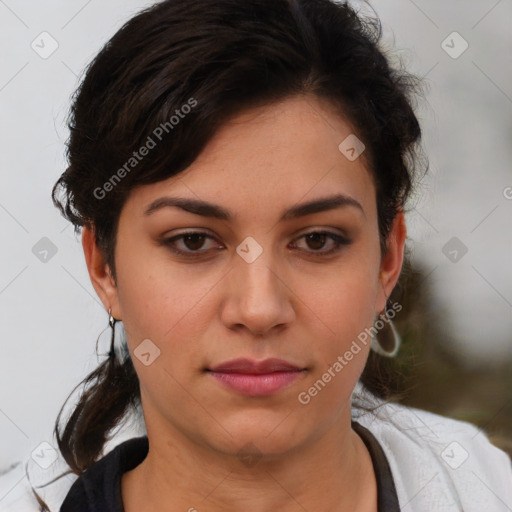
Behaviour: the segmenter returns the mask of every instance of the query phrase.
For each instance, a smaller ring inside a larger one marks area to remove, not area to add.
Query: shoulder
[[[384,403],[358,387],[359,402],[367,407],[378,406],[372,413],[355,406],[353,416],[356,421],[371,431],[383,449],[390,465],[401,506],[402,512],[411,512],[415,510],[442,510],[448,512],[467,512],[489,510],[496,512],[506,512],[512,510],[512,463],[510,457],[503,451],[491,444],[485,433],[475,425],[422,410],[394,403]]]
[[[13,464],[7,469],[0,473],[0,512],[40,512],[42,509],[34,493],[34,490],[48,507],[51,512],[58,511],[61,503],[75,480],[77,476],[71,473],[66,474],[70,468],[60,459],[56,460],[51,467],[45,468],[41,467],[29,456],[25,461],[19,461]],[[60,475],[64,475],[57,479]]]
[[[38,459],[38,452],[27,456],[24,460],[13,463],[10,467],[0,471],[0,512],[39,512],[43,510],[36,497],[35,492],[41,498],[51,512],[58,512],[61,506],[74,484],[79,479],[78,475],[74,474],[58,450],[49,445],[49,447],[45,454],[41,453],[42,460]],[[136,430],[119,433],[106,444],[98,464],[107,459],[108,454],[115,452],[117,447],[132,437]],[[51,451],[50,458],[46,455]]]
[[[79,479],[78,475],[74,474],[58,449],[53,439],[52,444],[48,443],[43,454],[35,451],[22,460],[14,463],[8,468],[0,469],[0,512],[38,512],[42,511],[32,488],[47,505],[51,512],[58,512],[65,499],[74,483]],[[101,454],[99,460],[105,459],[108,454],[115,451],[118,446],[135,437],[146,435],[146,430],[141,411],[134,416],[127,417],[124,422],[106,442]],[[40,456],[43,460],[42,464]]]

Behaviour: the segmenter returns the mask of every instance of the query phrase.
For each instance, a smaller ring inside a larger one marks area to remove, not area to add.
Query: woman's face
[[[397,216],[390,239],[390,250],[381,262],[374,182],[363,159],[350,150],[350,138],[339,150],[339,146],[354,131],[326,102],[305,95],[246,112],[222,127],[195,162],[180,175],[164,181],[134,189],[121,210],[115,254],[118,287],[107,275],[91,274],[93,282],[107,309],[123,322],[132,359],[140,381],[141,395],[148,436],[173,436],[222,453],[235,453],[250,442],[262,453],[277,454],[312,443],[350,415],[350,396],[365,364],[370,344],[359,343],[360,350],[349,360],[344,356],[385,305],[385,296],[390,294],[400,274],[405,233],[402,214]],[[84,246],[90,271],[98,253],[88,233],[84,231]],[[307,204],[334,197],[341,198],[337,206],[301,208]],[[249,364],[275,358],[292,365],[254,368]],[[168,205],[175,198],[197,203],[186,208]],[[330,368],[331,378],[308,393]],[[250,360],[247,366],[229,363],[239,358]],[[227,362],[225,371],[211,371]],[[202,236],[179,237],[192,231]]]

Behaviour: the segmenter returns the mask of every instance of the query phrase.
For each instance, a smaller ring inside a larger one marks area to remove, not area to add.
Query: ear
[[[111,313],[114,318],[121,319],[121,312],[119,306],[117,286],[111,274],[109,266],[106,262],[103,254],[97,245],[94,231],[88,227],[84,226],[82,230],[82,244],[88,271],[92,284],[97,294],[101,300],[107,311],[111,308]]]
[[[405,216],[401,208],[395,217],[387,242],[388,250],[382,257],[379,278],[380,286],[377,296],[376,311],[383,312],[386,306],[386,300],[391,294],[399,278],[402,268],[404,257],[404,250],[407,233],[405,220]]]

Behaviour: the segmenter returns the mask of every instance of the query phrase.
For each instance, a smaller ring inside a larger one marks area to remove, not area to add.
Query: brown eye
[[[193,251],[200,249],[203,245],[206,237],[202,234],[196,233],[192,234],[191,234],[183,236],[183,242],[187,248]]]
[[[208,239],[215,240],[212,236],[202,232],[187,232],[168,239],[163,239],[161,243],[166,246],[173,252],[179,255],[191,258],[203,256],[215,249],[219,249],[219,246],[205,249],[204,246]],[[348,245],[352,242],[346,238],[335,233],[320,231],[313,231],[298,238],[298,240],[306,239],[306,248],[297,247],[300,251],[319,256],[326,256],[339,251],[343,245]],[[322,250],[327,244],[331,240],[331,247],[326,250]]]
[[[181,256],[196,257],[201,256],[209,252],[209,249],[204,249],[205,242],[209,239],[212,240],[216,240],[214,238],[206,233],[200,232],[187,232],[168,239],[164,239],[160,242],[169,248],[173,252]],[[178,248],[178,241],[180,246]]]
[[[299,248],[299,250],[312,253],[313,254],[321,256],[328,255],[339,251],[343,245],[348,245],[352,242],[344,237],[335,233],[324,231],[313,231],[302,236],[297,240],[305,239],[307,247],[306,249]],[[332,241],[331,248],[326,250],[321,250],[330,239]]]
[[[325,244],[327,238],[326,234],[322,233],[313,233],[305,236],[306,239],[309,247],[312,249],[317,250],[321,249]]]

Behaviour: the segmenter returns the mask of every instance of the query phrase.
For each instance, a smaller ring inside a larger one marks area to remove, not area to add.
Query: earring
[[[114,343],[115,339],[115,325],[117,320],[112,316],[111,312],[111,308],[110,307],[108,312],[109,316],[109,324],[111,328],[111,344],[109,354],[109,359],[114,359],[115,357]]]
[[[385,308],[386,322],[388,323],[391,331],[391,335],[381,329],[379,333],[380,340],[374,333],[375,327],[372,329],[370,349],[382,356],[391,358],[396,356],[401,345],[402,341],[401,337],[396,329],[392,320],[387,313],[387,308]],[[380,321],[384,325],[384,320],[378,320],[377,323]]]

